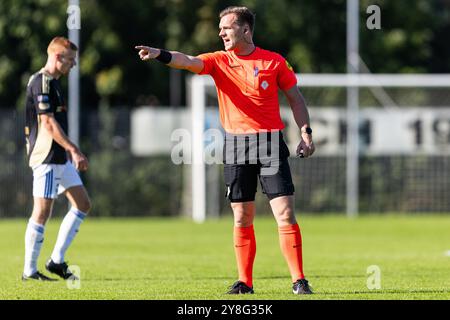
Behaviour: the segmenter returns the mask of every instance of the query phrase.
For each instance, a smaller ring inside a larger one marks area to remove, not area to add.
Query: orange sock
[[[296,223],[292,225],[278,227],[280,244],[281,250],[288,264],[292,279],[292,282],[295,282],[299,279],[304,279],[302,256],[302,240],[299,225]]]
[[[234,227],[234,246],[238,269],[239,276],[239,280],[243,282],[250,287],[253,287],[252,280],[253,265],[256,253],[256,243],[254,229],[252,225],[248,227]]]

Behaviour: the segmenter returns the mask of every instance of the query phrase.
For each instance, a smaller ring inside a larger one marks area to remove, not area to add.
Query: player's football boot
[[[61,264],[56,263],[51,259],[49,259],[46,263],[46,270],[57,275],[64,279],[77,280],[79,279],[70,271],[66,262],[60,263]]]
[[[32,280],[49,281],[58,281],[55,279],[53,279],[46,276],[38,271],[29,276],[27,276],[24,274],[22,274],[22,281]]]
[[[229,292],[228,290],[227,294],[252,294],[254,293],[253,288],[251,288],[248,286],[243,282],[238,280],[231,286]]]
[[[293,293],[296,294],[313,294],[313,293],[306,279],[298,279],[293,285]]]

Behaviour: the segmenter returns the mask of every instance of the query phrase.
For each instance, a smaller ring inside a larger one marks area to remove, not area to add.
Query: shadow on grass
[[[164,278],[164,280],[187,280],[185,281],[194,280],[228,280],[234,282],[236,279],[232,276],[193,276],[191,277],[178,277]],[[134,278],[126,277],[128,278],[123,277],[111,278],[101,278],[93,279],[95,278],[84,279],[84,281],[133,281],[137,280],[152,281],[161,281],[163,278],[157,277],[146,276],[148,277],[138,277]],[[306,278],[310,279],[331,278],[366,278],[366,275],[311,275]],[[283,279],[289,279],[290,277],[288,273],[283,275],[279,275],[263,276],[256,277],[254,278],[260,280]]]
[[[307,279],[311,279],[330,278],[365,278],[368,276],[364,275],[318,275],[310,274],[306,276]],[[270,276],[256,277],[259,279],[281,279],[290,278],[289,274],[284,274],[286,275],[278,275]]]
[[[353,275],[349,274],[345,275],[337,275],[339,274],[333,275],[316,275],[312,274],[311,273],[310,278],[319,278],[317,279],[324,278],[367,278],[367,275],[361,274]]]

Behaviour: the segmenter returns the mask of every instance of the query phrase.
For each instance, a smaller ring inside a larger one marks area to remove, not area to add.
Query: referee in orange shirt
[[[312,139],[312,130],[309,124],[309,115],[303,98],[298,88],[295,73],[287,61],[280,55],[255,46],[252,39],[255,20],[255,16],[247,7],[228,7],[220,13],[219,35],[223,41],[226,50],[203,54],[195,57],[178,52],[144,46],[136,46],[142,61],[155,59],[173,68],[188,70],[197,74],[210,74],[215,81],[218,97],[221,123],[226,133],[224,147],[224,174],[227,193],[234,216],[234,242],[239,278],[230,288],[228,294],[240,294],[253,293],[253,265],[256,253],[256,243],[253,222],[255,215],[255,197],[258,177],[263,191],[267,196],[278,225],[280,246],[289,268],[293,285],[292,289],[294,294],[312,294],[303,271],[301,233],[294,214],[294,188],[288,161],[289,153],[281,132],[284,126],[280,116],[278,96],[278,88],[283,91],[291,107],[296,122],[300,130],[300,142],[297,148],[297,155],[305,158],[311,156],[315,149]]]

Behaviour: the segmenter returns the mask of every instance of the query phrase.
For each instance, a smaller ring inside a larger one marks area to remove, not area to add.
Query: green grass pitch
[[[450,217],[442,215],[404,216],[364,216],[355,220],[349,220],[342,216],[298,215],[303,237],[304,270],[316,294],[309,296],[296,296],[291,293],[291,283],[287,267],[279,248],[277,229],[274,219],[267,217],[257,217],[255,223],[257,243],[257,252],[254,270],[255,295],[231,296],[223,294],[235,280],[237,275],[232,241],[232,218],[228,217],[200,224],[180,219],[86,219],[66,257],[70,264],[79,265],[81,272],[80,289],[69,289],[63,280],[53,283],[33,282],[22,282],[20,278],[23,266],[24,236],[26,219],[0,220],[0,266],[0,299],[130,299],[161,300],[232,299],[251,300],[318,299],[450,299]],[[54,219],[47,224],[44,244],[39,263],[39,269],[45,273],[44,264],[50,254],[55,242],[60,220]],[[367,286],[367,268],[372,265],[379,266],[381,273],[381,289],[369,290]]]

